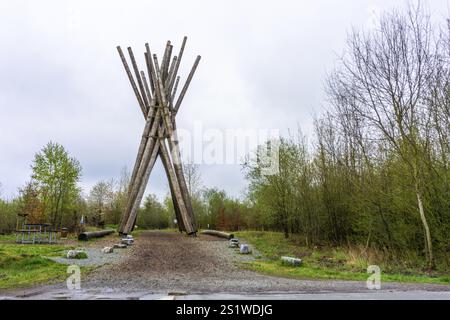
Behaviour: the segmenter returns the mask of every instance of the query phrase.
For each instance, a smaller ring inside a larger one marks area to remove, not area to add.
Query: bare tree
[[[187,162],[183,164],[184,170],[184,174],[186,181],[189,193],[191,197],[194,197],[199,195],[202,184],[201,175],[199,167],[199,165],[194,163],[192,160],[188,160]]]
[[[430,150],[436,145],[430,125],[433,121],[439,125],[432,127],[440,129],[441,140],[448,139],[448,132],[443,132],[442,124],[449,125],[443,118],[442,107],[448,108],[448,100],[443,102],[439,98],[445,90],[439,89],[442,85],[448,89],[448,77],[443,76],[444,70],[437,72],[438,58],[436,43],[429,18],[419,3],[416,7],[410,6],[406,14],[395,11],[382,17],[375,30],[368,32],[353,31],[348,40],[348,50],[342,59],[342,67],[328,78],[328,89],[338,107],[337,114],[350,115],[352,119],[360,119],[358,126],[381,145],[385,144],[392,148],[408,167],[416,198],[419,215],[423,226],[425,246],[430,267],[434,264],[431,232],[423,203],[424,195],[424,171],[427,164],[426,150]],[[434,113],[428,101],[431,78],[439,84],[434,87],[438,93],[434,97],[437,110]],[[447,84],[439,83],[446,78]],[[441,61],[442,66],[449,65]],[[355,138],[362,137],[358,133]]]
[[[100,224],[104,223],[104,218],[106,213],[112,209],[112,207],[114,196],[114,189],[115,181],[112,179],[108,181],[100,181],[93,186],[90,192],[88,201],[91,212],[91,219],[93,219],[96,224]]]

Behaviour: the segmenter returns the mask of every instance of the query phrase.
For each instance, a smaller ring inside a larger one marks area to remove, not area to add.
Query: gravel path
[[[434,292],[450,293],[450,286],[426,284],[382,283],[382,290],[368,290],[364,281],[319,280],[298,280],[268,276],[239,268],[238,263],[254,259],[250,256],[237,254],[235,249],[228,248],[228,241],[219,238],[203,235],[193,238],[173,232],[144,231],[140,234],[133,246],[122,250],[116,255],[102,254],[112,258],[106,265],[100,267],[86,277],[82,277],[82,290],[68,291],[65,284],[18,290],[7,295],[9,298],[60,299],[157,299],[168,295],[177,296],[214,298],[215,294],[219,297],[233,296],[237,299],[248,296],[278,294],[284,299],[298,295],[321,294],[326,293],[363,295],[378,294],[398,294],[416,291],[426,299],[426,294]],[[94,250],[94,260],[97,254],[96,246],[89,246],[88,250]],[[114,242],[113,238],[105,241]]]
[[[72,265],[87,266],[102,266],[102,265],[114,263],[122,258],[122,256],[126,255],[126,249],[116,249],[111,253],[106,254],[101,251],[103,249],[100,247],[93,248],[87,248],[83,250],[87,253],[88,258],[84,259],[70,259],[62,257],[47,257],[49,259],[62,264]]]
[[[200,234],[196,239],[175,233],[151,231],[142,233],[137,239],[136,244],[127,251],[128,258],[114,264],[102,267],[84,282],[84,288],[104,288],[108,290],[119,290],[123,292],[144,291],[156,293],[160,292],[187,293],[185,294],[228,292],[254,293],[273,292],[300,292],[313,293],[333,291],[346,292],[368,292],[365,282],[355,281],[329,281],[297,280],[267,276],[238,268],[237,262],[249,260],[248,256],[237,254],[234,249],[229,248],[226,240]],[[415,290],[450,291],[450,286],[422,284],[411,284],[383,283],[383,290]]]

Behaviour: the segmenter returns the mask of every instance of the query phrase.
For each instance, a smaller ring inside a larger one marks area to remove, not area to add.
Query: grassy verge
[[[396,270],[387,272],[382,271],[392,269],[391,267],[387,266],[385,261],[376,261],[376,255],[363,254],[356,248],[336,248],[322,247],[313,249],[300,245],[298,239],[293,238],[285,239],[282,233],[272,232],[259,232],[248,231],[244,232],[234,232],[236,237],[244,239],[254,246],[262,254],[254,261],[243,264],[243,267],[252,270],[271,275],[302,279],[327,279],[360,280],[365,281],[369,276],[366,271],[368,265],[375,264],[380,266],[382,272],[381,277],[381,281],[410,282],[414,282],[444,284],[450,284],[450,274],[442,272],[431,275],[423,272],[419,269],[409,268],[400,271]],[[280,261],[280,256],[290,256],[302,258],[302,267],[294,267],[283,265]]]
[[[68,277],[67,270],[67,265],[57,263],[45,257],[59,257],[74,247],[59,245],[32,244],[26,245],[14,243],[15,239],[14,235],[7,235],[5,236],[0,236],[0,289],[7,289],[30,286],[43,283],[54,283],[63,280]],[[81,267],[82,273],[89,272],[92,268]]]
[[[8,244],[0,244],[0,289],[5,289],[9,288],[26,286],[46,282],[50,282],[60,280],[67,276],[66,273],[67,266],[62,265],[45,258],[47,256],[61,256],[65,248],[60,246],[50,245],[30,245]]]

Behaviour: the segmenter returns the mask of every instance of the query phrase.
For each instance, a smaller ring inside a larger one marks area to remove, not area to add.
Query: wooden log
[[[144,84],[144,87],[147,97],[150,102],[150,106],[151,106],[153,98],[150,90],[149,85],[146,78],[145,74],[142,70],[141,73],[141,77]]]
[[[86,241],[92,238],[96,238],[105,236],[111,234],[115,232],[115,230],[111,229],[107,229],[109,230],[104,230],[92,232],[83,232],[78,235],[78,240],[85,241]]]
[[[138,83],[139,88],[142,99],[145,106],[145,114],[147,114],[150,107],[150,104],[146,94],[145,91],[143,84],[137,64],[131,47],[128,47],[128,51],[132,64],[135,74],[136,79]]]
[[[155,68],[155,72],[158,74],[160,73],[160,69],[158,61],[157,56],[156,54],[153,54],[153,60]]]
[[[163,56],[161,62],[161,66],[160,72],[161,70],[161,75],[163,78],[164,81],[166,67],[167,61],[168,51],[169,53],[170,47],[170,41],[167,41]]]
[[[176,126],[174,115],[171,111],[180,77],[176,76],[186,41],[186,37],[184,37],[179,56],[174,58],[169,65],[172,47],[168,41],[160,68],[156,54],[152,54],[147,43],[145,57],[147,67],[149,86],[143,72],[139,72],[131,48],[128,48],[140,91],[137,88],[125,59],[122,59],[131,83],[137,97],[140,97],[146,108],[147,114],[145,133],[151,132],[140,143],[145,146],[139,150],[135,167],[134,179],[130,184],[130,190],[125,211],[123,217],[125,224],[123,228],[124,233],[129,232],[134,226],[141,201],[152,169],[158,155],[160,155],[168,177],[177,218],[180,228],[185,228],[188,234],[196,233],[197,229],[191,201],[182,169],[178,138],[176,134]],[[190,73],[176,104],[178,110],[200,59],[199,55]],[[172,159],[164,142],[165,137],[170,137],[168,141]],[[175,80],[175,89],[171,90]],[[154,136],[158,131],[158,139]],[[156,115],[150,114],[156,110]]]
[[[177,226],[180,232],[186,231],[181,214],[180,208],[176,198],[173,182],[168,173],[169,171],[169,166],[172,164],[166,158],[160,151],[159,154],[161,161],[162,159],[163,166],[165,169],[166,175],[169,182],[169,186],[171,195],[172,203],[173,203],[175,216],[177,220]]]
[[[171,78],[174,76],[174,72],[177,59],[177,56],[174,56],[170,65],[170,68],[168,72],[168,76],[164,83],[166,90],[166,94],[169,94],[168,90]]]
[[[196,59],[183,88],[182,90],[174,108],[175,113],[177,113],[183,99],[191,81],[198,65],[200,61],[201,57],[200,54]]]
[[[120,230],[120,232],[125,233],[130,231],[134,226],[136,219],[137,210],[133,210],[136,206],[136,202],[140,203],[139,195],[141,188],[146,186],[146,183],[143,184],[142,181],[145,180],[144,173],[146,169],[147,161],[142,160],[137,166],[137,170],[136,177],[132,184],[130,184],[130,192],[128,196],[126,208],[124,212]],[[155,119],[151,127],[150,131],[150,135],[154,137],[158,128],[159,124],[159,119],[161,111],[160,107],[157,113],[157,120]],[[149,63],[150,74],[153,79],[155,79],[155,89],[158,89],[158,84],[157,77],[154,70]],[[155,143],[152,145],[146,145],[144,153],[147,155],[154,151],[153,150]],[[161,104],[160,90],[155,90],[155,94],[157,102]],[[150,53],[149,48],[147,45],[147,53]],[[158,63],[156,58],[155,60],[156,64]]]
[[[150,68],[151,76],[154,80],[155,89],[154,92],[154,96],[156,99],[156,104],[161,108],[163,108],[163,104],[164,98],[161,94],[162,91],[161,91],[159,87],[159,83],[161,83],[160,78],[160,71],[158,67],[158,61],[156,55],[154,55],[155,68]]]
[[[178,182],[177,181],[177,177],[172,166],[170,164],[170,157],[166,146],[164,142],[164,130],[162,126],[159,131],[159,148],[163,159],[168,162],[167,169],[167,175],[168,175],[173,187],[173,191],[179,208],[182,221],[186,231],[188,234],[192,234],[196,232],[193,226],[187,210],[181,190]],[[127,234],[132,229],[135,222],[138,207],[142,199],[142,195],[145,189],[146,182],[148,181],[148,177],[150,174],[151,168],[147,173],[147,177],[145,182],[140,186],[140,190],[139,195],[136,199],[132,210],[129,217],[123,233]],[[156,146],[154,150],[158,150]]]
[[[157,131],[160,117],[160,109],[156,113],[154,121],[152,123],[149,135],[147,140],[139,167],[136,176],[135,183],[130,186],[131,190],[129,194],[125,211],[126,213],[129,212],[129,216],[126,222],[126,224],[122,231],[125,232],[131,230],[131,227],[126,227],[134,223],[135,217],[132,218],[132,210],[134,206],[137,197],[142,184],[143,179],[145,179],[145,173],[152,156],[154,147],[156,140],[155,136]],[[130,219],[132,220],[130,224]]]
[[[153,117],[152,115],[154,111],[154,101],[153,99],[151,108],[150,108],[148,117],[146,119],[146,123],[142,135],[141,140],[135,162],[132,172],[130,180],[128,193],[128,197],[130,197],[134,188],[136,184],[136,180],[139,169],[140,168],[145,149],[146,144],[147,144],[151,129],[151,126],[153,122]],[[128,219],[130,212],[128,205],[123,213],[121,221],[118,230],[121,234]]]
[[[140,166],[145,146],[147,142],[150,129],[152,121],[152,119],[148,119],[144,128],[140,144],[136,158],[130,181],[129,194],[130,194],[136,181],[137,172]],[[131,83],[137,97],[141,97],[135,83],[122,51],[118,46],[119,55],[120,55],[126,71]],[[119,232],[122,232],[125,224],[129,216],[130,210],[126,209],[122,215],[121,222],[119,226]],[[152,103],[148,111],[148,114],[144,114],[145,119],[153,113]],[[144,95],[148,95],[145,92]],[[144,83],[146,84],[146,80]],[[131,53],[132,56],[132,50]]]
[[[173,106],[173,102],[175,99],[176,94],[180,78],[179,76],[178,76],[175,82],[174,88],[172,93],[171,96],[171,103]]]
[[[193,212],[189,212],[186,203],[187,200],[191,209],[192,207],[188,193],[183,194],[182,192],[178,192],[177,190],[183,190],[177,178],[180,176],[179,173],[179,168],[177,168],[178,174],[172,175],[171,172],[170,158],[167,156],[166,165],[168,177],[172,187],[175,198],[181,197],[185,203],[182,203],[178,198],[175,204],[176,207],[180,213],[181,218],[177,217],[178,222],[183,224],[184,229],[190,234],[197,232],[195,225],[195,217],[193,217]],[[135,218],[133,219],[137,211],[137,209],[142,198],[138,196],[134,201],[134,208],[130,214],[130,218],[128,218],[128,224],[133,225]],[[140,185],[139,187],[143,192],[147,183],[146,181],[145,183]],[[186,227],[186,224],[190,224],[194,227]],[[128,232],[129,227],[124,229],[124,232]],[[161,84],[160,78],[158,78],[158,83],[156,84]],[[181,173],[181,175],[185,185],[184,177]],[[166,103],[165,99],[163,98],[163,103]],[[160,132],[160,136],[164,134]],[[141,183],[138,180],[137,184]],[[192,220],[189,222],[186,220]],[[164,160],[166,158],[161,158]],[[187,190],[187,187],[184,188]],[[133,222],[129,221],[133,220]]]
[[[149,45],[148,43],[145,44],[146,50],[146,51],[144,54],[146,64],[147,68],[147,71],[149,79],[150,85],[152,92],[154,92],[155,88],[154,82],[155,80],[152,76],[153,73],[154,75],[154,68],[152,58],[151,59],[152,56]]]
[[[156,147],[157,143],[155,142],[153,147],[150,152],[150,157],[148,162],[142,161],[141,162],[139,167],[138,174],[141,174],[141,179],[136,179],[136,182],[131,186],[133,189],[133,193],[128,194],[127,205],[123,219],[124,225],[122,228],[121,233],[126,234],[133,230],[136,223],[137,217],[137,213],[146,187],[148,183],[149,177],[156,161],[158,150]]]
[[[196,233],[197,231],[192,222],[189,216],[188,212],[179,182],[172,166],[168,166],[168,174],[173,182],[174,192],[180,211],[181,218],[187,234],[191,235]],[[160,144],[161,152],[166,159],[170,159],[168,150],[163,140],[160,138]]]
[[[170,139],[168,139],[169,143],[170,150],[172,155],[173,164],[178,181],[181,191],[191,222],[192,226],[194,230],[196,230],[191,233],[197,233],[197,227],[194,214],[192,205],[184,175],[182,167],[180,150],[179,149],[179,142],[176,130],[174,130],[175,120],[174,118],[171,118],[168,110],[164,87],[160,76],[159,75],[157,84],[156,89],[160,91],[159,95],[161,98],[164,124],[169,135]],[[188,227],[186,225],[187,231],[189,235]]]
[[[178,222],[178,224],[181,230],[185,230],[184,224],[180,212],[179,204],[177,203],[176,198],[173,191],[174,187],[173,186],[174,182],[171,180],[169,175],[167,174],[168,170],[167,165],[171,165],[170,160],[170,159],[161,158],[163,161],[163,165],[165,165],[167,175],[169,180],[169,184],[171,188],[172,198],[174,202],[174,207],[176,214]],[[128,219],[129,215],[129,212],[128,214],[124,215],[123,224],[125,224]],[[145,77],[146,76],[141,74],[143,76],[144,84],[146,84]],[[136,167],[134,171],[133,169],[133,172],[137,172],[137,171]],[[151,66],[148,66],[148,69],[151,69]],[[142,148],[140,148],[140,152],[142,153]],[[155,102],[155,100],[153,100],[153,105]],[[121,231],[123,231],[123,227],[122,226]],[[131,175],[134,177],[135,175],[136,174]],[[146,184],[148,183],[144,183],[144,187]],[[152,73],[150,70],[150,74]],[[138,161],[136,161],[137,165]],[[148,50],[149,52],[149,47]],[[154,109],[153,107],[152,110]]]
[[[139,189],[140,181],[136,181],[139,169],[142,167],[145,167],[145,163],[142,163],[143,154],[145,150],[145,146],[147,145],[150,128],[151,128],[152,118],[148,119],[148,114],[143,113],[146,120],[146,124],[136,160],[135,165],[132,176],[130,180],[129,195],[128,193],[127,205],[122,215],[122,219],[121,223],[119,227],[119,232],[123,232],[126,225],[129,219],[130,213],[132,209],[132,205]],[[126,71],[131,83],[137,97],[141,97],[140,96],[135,83],[120,47],[118,47],[119,55],[120,55]],[[147,53],[151,53],[148,44],[146,44]],[[146,60],[147,66],[150,70],[152,66],[151,62],[150,65]],[[133,56],[132,51],[131,52],[131,56]]]
[[[129,81],[135,94],[137,100],[143,114],[146,116],[147,112],[142,98],[137,87],[131,72],[125,57],[120,46],[116,46],[119,53],[122,63],[129,79]]]
[[[164,83],[168,77],[169,64],[171,60],[171,54],[173,46],[171,45],[169,40],[168,43],[166,46],[166,51],[163,58],[163,64],[161,68],[162,74],[162,79]]]
[[[175,118],[172,118],[171,121],[173,130],[170,136],[169,141],[169,145],[171,148],[171,152],[173,159],[173,163],[176,174],[179,181],[180,187],[185,200],[189,215],[195,230],[197,231],[197,225],[196,221],[189,192],[185,178],[184,172],[181,161],[181,155],[179,147],[179,142],[177,134]]]
[[[165,168],[169,183],[170,189],[171,187],[172,198],[174,201],[174,207],[179,226],[181,230],[179,231],[185,231],[183,220],[180,214],[180,210],[178,202],[176,201],[176,197],[174,193],[174,183],[179,183],[177,182],[173,182],[168,172],[169,172],[169,166],[171,166],[172,165],[170,159],[165,157],[164,153],[161,157],[161,159]],[[148,178],[147,177],[143,183],[140,187],[141,189],[140,194],[144,194],[143,193],[148,182]],[[139,206],[142,199],[139,195],[138,195],[135,201],[135,205]],[[123,215],[123,218],[125,222],[123,224],[125,225],[129,217],[129,213],[127,216]],[[123,226],[121,229],[122,234],[125,231]],[[152,163],[151,168],[153,165]],[[161,154],[161,152],[158,153]]]
[[[156,161],[159,150],[158,146],[156,146],[152,149],[150,158],[147,164],[143,163],[142,166],[147,166],[142,170],[146,170],[143,173],[143,177],[141,181],[137,182],[136,186],[138,189],[136,196],[132,201],[133,201],[128,218],[127,223],[126,223],[122,233],[127,234],[131,232],[134,228],[137,219],[137,215],[145,190],[146,186],[147,186],[150,175]]]
[[[184,36],[180,50],[178,56],[177,63],[174,70],[174,75],[170,81],[168,89],[170,93],[170,90],[171,92],[175,80],[175,76],[176,76],[178,72],[179,66],[181,62],[184,50],[186,44],[187,38],[188,37]]]
[[[167,166],[168,170],[168,174],[172,183],[174,192],[183,224],[188,234],[195,234],[197,230],[196,228],[195,217],[193,217],[193,212],[189,212],[186,202],[186,198],[192,211],[192,207],[182,171],[180,177],[179,173],[179,166],[172,165],[177,168],[174,173],[171,165]],[[127,208],[130,212],[127,222],[122,231],[125,234],[131,231],[135,223],[138,209],[150,174],[151,169],[147,172],[145,179],[139,178],[143,173],[142,164],[137,175],[136,183],[133,187],[132,193],[130,193]],[[162,139],[164,136],[164,129],[159,129],[159,138],[161,151],[164,157],[170,159],[164,143]],[[153,124],[150,135],[152,138],[154,135],[154,129],[159,120],[159,114],[164,111],[167,107],[157,111],[157,115]],[[149,138],[143,158],[141,163],[146,163],[146,155],[151,147],[150,141],[154,140]],[[163,89],[160,76],[158,77],[157,88],[158,86],[162,92]],[[162,94],[164,106],[166,102]],[[181,178],[184,184],[184,189],[182,183],[180,183]],[[139,191],[135,192],[138,187]]]
[[[215,230],[204,230],[199,233],[202,234],[203,234],[215,236],[223,238],[228,239],[228,240],[234,238],[234,235],[229,233],[224,232]]]

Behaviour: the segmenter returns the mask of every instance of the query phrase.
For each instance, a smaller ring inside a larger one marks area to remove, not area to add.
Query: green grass
[[[386,265],[386,261],[377,261],[378,256],[374,254],[370,255],[363,254],[355,248],[334,248],[330,247],[310,248],[302,245],[300,239],[296,237],[285,239],[283,233],[271,232],[264,232],[248,231],[246,232],[235,232],[235,236],[252,244],[261,255],[255,261],[242,263],[243,268],[271,275],[302,279],[331,279],[354,280],[365,281],[369,275],[366,271],[368,265],[373,264],[379,265],[382,271],[381,276],[381,281],[406,282],[414,282],[444,284],[450,284],[450,274],[446,273],[442,273],[431,275],[425,274],[419,269],[409,268],[401,271],[392,271],[383,272],[386,270],[396,269],[391,266]],[[297,257],[302,259],[302,265],[299,267],[288,266],[280,262],[280,256],[288,256]]]
[[[46,257],[57,257],[66,256],[67,250],[74,248],[69,246],[51,244],[19,244],[15,243],[15,235],[2,235],[0,238],[0,289],[7,289],[30,286],[45,283],[47,284],[62,281],[68,277],[67,270],[67,265],[56,263]],[[92,267],[81,267],[83,273],[91,271]]]
[[[5,289],[10,288],[27,286],[45,282],[51,282],[64,279],[67,276],[66,273],[67,266],[62,265],[45,258],[47,256],[60,256],[65,247],[53,245],[32,245],[10,244],[0,244],[0,289]]]
[[[14,233],[10,233],[12,234],[0,235],[0,243],[7,242],[7,243],[11,242],[15,242],[16,238],[16,235]]]

